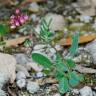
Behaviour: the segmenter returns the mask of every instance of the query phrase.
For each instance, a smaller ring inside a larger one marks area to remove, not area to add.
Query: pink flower
[[[26,23],[26,22],[28,19],[28,15],[22,14],[20,10],[21,9],[17,9],[15,10],[15,14],[13,14],[10,18],[10,23],[11,27],[10,28],[14,29],[15,28],[22,25],[22,24]]]
[[[23,16],[21,17],[20,18],[20,22],[21,24],[25,23],[26,20],[25,20]]]
[[[16,19],[15,24],[16,26],[20,26],[20,24]]]
[[[24,15],[24,19],[27,20],[28,20],[28,16],[26,15]]]
[[[16,9],[15,12],[17,14],[19,14],[20,13],[20,9]]]

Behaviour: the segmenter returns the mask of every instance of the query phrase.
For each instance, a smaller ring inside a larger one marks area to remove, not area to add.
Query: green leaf
[[[61,71],[56,71],[55,76],[55,77],[59,82],[62,78],[63,76],[64,78],[64,73]]]
[[[66,59],[66,63],[70,68],[74,68],[75,66],[75,64],[72,59]]]
[[[68,66],[67,68],[66,63],[65,65],[62,58],[58,53],[56,56],[56,62],[55,60],[56,66],[56,68],[64,72],[64,71],[68,71]]]
[[[77,34],[73,36],[72,40],[72,44],[69,50],[70,55],[73,56],[74,56],[77,50],[78,46],[79,34],[78,32]]]
[[[24,43],[25,46],[28,47],[32,46],[32,42],[33,43],[30,39],[26,39]]]
[[[0,24],[0,36],[4,36],[6,34],[7,30],[7,26],[3,24]]]
[[[73,87],[78,85],[80,80],[79,75],[74,71],[70,73],[69,84]]]
[[[42,39],[43,40],[46,42],[50,42],[51,38],[52,39],[53,34],[54,33],[50,32],[49,28],[50,24],[50,20],[48,24],[47,23],[44,19],[43,19],[41,23],[40,30],[40,36]]]
[[[37,52],[33,52],[32,55],[32,59],[39,64],[43,65],[45,68],[50,68],[52,66],[52,62],[51,61],[48,57],[41,53]]]
[[[61,93],[65,93],[70,90],[69,89],[68,79],[64,77],[60,80],[59,85],[60,94]]]

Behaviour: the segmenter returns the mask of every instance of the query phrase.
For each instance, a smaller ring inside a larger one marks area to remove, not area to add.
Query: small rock
[[[61,96],[60,93],[57,93],[52,96]]]
[[[74,6],[79,13],[83,15],[93,16],[96,15],[95,11],[96,11],[95,9],[96,5],[96,0],[77,0],[77,4],[78,5]],[[89,6],[90,6],[90,7],[89,8]]]
[[[83,87],[83,88],[79,90],[80,94],[80,96],[93,96],[93,93],[91,88],[87,86]]]
[[[47,75],[43,74],[45,73],[39,72],[35,74],[34,77],[37,78],[41,78]]]
[[[55,47],[57,51],[61,51],[62,49],[62,47],[58,44],[56,44]]]
[[[4,91],[0,89],[0,96],[7,96],[7,95]]]
[[[51,48],[49,49],[51,53],[55,54],[56,52],[57,51],[53,48]]]
[[[54,2],[50,0],[45,1],[47,2],[48,8],[52,8],[54,6]]]
[[[46,46],[47,45],[39,44],[37,45],[35,45],[33,49],[35,50],[39,50],[45,48]]]
[[[38,83],[30,81],[28,81],[27,88],[28,92],[33,93],[37,92],[38,91],[40,87],[39,87]]]
[[[24,79],[19,79],[19,81],[18,79],[16,83],[19,88],[24,88],[26,84],[26,80]]]
[[[12,55],[0,53],[0,74],[3,74],[5,79],[6,77],[8,81],[10,78],[10,83],[13,83],[16,77],[16,72],[15,74],[16,68],[16,60]]]
[[[33,14],[29,17],[33,20],[33,22],[39,21],[40,18],[35,15],[37,14]]]
[[[93,19],[89,16],[83,15],[81,16],[80,17],[80,21],[87,23],[88,23]]]
[[[39,72],[43,70],[43,67],[42,66],[37,64],[38,63],[33,62],[29,62],[28,64],[27,62],[27,66],[31,66],[29,67],[31,68],[37,72]]]
[[[19,54],[14,54],[15,58],[16,58],[17,64],[22,64],[22,65],[26,64],[30,61],[28,57],[24,54],[22,53],[17,53]]]
[[[45,16],[46,23],[47,22],[48,24],[51,19],[50,29],[53,31],[60,31],[58,30],[62,31],[64,28],[65,22],[63,16],[61,15],[49,13]]]
[[[16,79],[18,80],[22,79],[26,79],[26,75],[21,71],[18,71],[16,75]]]
[[[29,7],[29,11],[34,12],[39,12],[40,9],[38,4],[36,2],[32,2],[34,3],[31,3]]]
[[[96,64],[96,40],[94,40],[94,41],[88,44],[87,44],[86,48],[92,56],[93,60],[93,63]]]
[[[28,70],[32,69],[29,67],[29,69],[27,65],[25,66],[23,66],[19,64],[17,64],[16,67],[16,71],[19,72],[19,71],[23,72],[26,76],[27,77],[31,76],[30,75],[28,71]]]
[[[79,94],[79,90],[77,89],[73,89],[72,92],[74,96]]]
[[[2,88],[5,83],[7,83],[8,79],[9,81],[9,76],[8,78],[7,74],[3,73],[0,73],[0,90]]]

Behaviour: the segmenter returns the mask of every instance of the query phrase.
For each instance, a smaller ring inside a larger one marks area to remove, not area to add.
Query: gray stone
[[[79,90],[80,94],[80,96],[93,96],[93,93],[91,88],[87,86],[83,87],[83,88]]]
[[[39,44],[37,45],[35,45],[33,49],[35,50],[39,50],[45,48],[46,46],[47,45]]]
[[[93,60],[93,63],[96,64],[96,40],[94,40],[94,41],[88,44],[87,44],[86,48],[92,56]]]
[[[25,76],[24,72],[20,71],[18,71],[16,75],[16,79],[18,80],[22,79],[26,79],[26,74]]]
[[[19,88],[24,88],[26,85],[26,80],[24,79],[19,79],[19,81],[18,79],[16,83]]]
[[[0,96],[7,96],[7,95],[4,91],[0,89]]]
[[[65,22],[63,16],[58,14],[56,14],[48,13],[45,17],[46,22],[49,23],[50,19],[51,21],[50,28],[52,31],[56,31],[60,30],[60,31],[64,29]]]
[[[61,96],[60,93],[57,93],[52,96]]]
[[[40,87],[39,87],[38,83],[30,81],[28,81],[27,88],[28,92],[33,93],[37,92],[38,91]]]
[[[35,2],[34,2],[30,4],[29,9],[30,11],[34,12],[38,12],[40,8],[38,4]]]
[[[22,64],[22,65],[26,64],[30,61],[28,57],[24,54],[22,53],[17,53],[19,54],[14,54],[15,58],[16,58],[17,64]]]

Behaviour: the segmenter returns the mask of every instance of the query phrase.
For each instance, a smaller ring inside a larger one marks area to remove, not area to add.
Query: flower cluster
[[[14,14],[10,17],[10,21],[11,29],[15,29],[15,28],[24,24],[28,19],[28,15],[24,14],[23,15],[19,9],[16,9],[15,12],[15,14]]]

